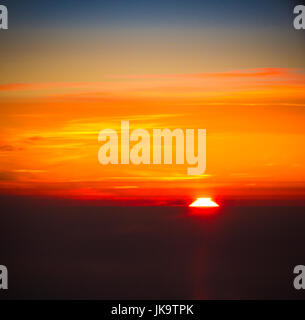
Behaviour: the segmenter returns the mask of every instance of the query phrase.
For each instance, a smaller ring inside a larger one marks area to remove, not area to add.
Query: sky
[[[9,10],[9,29],[0,31],[0,111],[0,193],[120,200],[158,199],[160,203],[173,199],[202,196],[225,197],[303,197],[305,176],[304,126],[305,86],[304,31],[293,29],[293,1],[276,0],[264,1],[198,1],[56,1],[2,1]],[[129,120],[133,128],[182,128],[207,129],[207,170],[203,176],[187,176],[185,166],[148,165],[132,166],[101,166],[97,156],[101,144],[97,141],[98,133],[105,128],[119,129],[121,120]]]
[[[2,0],[2,3],[7,5],[12,11],[11,16],[12,22],[18,26],[38,26],[54,26],[54,24],[64,27],[71,26],[104,26],[108,25],[113,27],[131,25],[137,26],[162,24],[163,25],[209,25],[213,27],[217,24],[224,26],[232,25],[239,26],[260,25],[277,27],[282,26],[289,25],[292,11],[291,9],[297,4],[301,4],[302,1],[282,0],[272,0],[266,1],[260,0],[254,1],[232,0],[164,0],[146,1],[132,0],[128,1],[128,5],[125,0],[93,0],[89,2],[85,2],[80,0],[68,0],[64,1],[54,0],[47,0],[43,1],[35,0],[30,0],[21,3],[17,0]]]

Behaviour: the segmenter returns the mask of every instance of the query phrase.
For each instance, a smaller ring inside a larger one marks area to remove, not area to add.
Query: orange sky
[[[203,196],[273,196],[286,195],[303,198],[305,175],[304,163],[305,157],[304,145],[305,137],[305,75],[299,70],[284,68],[256,68],[219,72],[160,74],[106,74],[101,82],[46,82],[4,83],[0,85],[1,117],[0,164],[0,192],[14,194],[37,194],[106,199],[177,198]],[[187,176],[185,166],[171,165],[112,165],[102,166],[98,161],[98,151],[101,144],[97,140],[99,131],[108,127],[119,130],[121,120],[129,120],[131,128],[182,128],[207,129],[207,170],[203,176]]]

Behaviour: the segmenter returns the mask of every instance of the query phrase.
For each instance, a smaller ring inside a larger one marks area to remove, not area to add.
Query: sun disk
[[[190,207],[219,207],[219,205],[210,198],[199,198],[191,204],[190,203]]]

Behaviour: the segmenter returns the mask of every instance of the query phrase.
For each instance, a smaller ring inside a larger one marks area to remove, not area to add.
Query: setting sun
[[[190,203],[190,207],[219,207],[219,205],[210,198],[199,198],[191,204]]]

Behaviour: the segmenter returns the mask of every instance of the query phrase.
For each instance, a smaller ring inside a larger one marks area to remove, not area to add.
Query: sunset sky
[[[304,31],[293,29],[293,1],[276,0],[242,1],[198,1],[56,1],[3,1],[9,12],[9,30],[0,32],[0,111],[0,194],[37,195],[120,201],[153,199],[157,203],[205,196],[220,197],[283,197],[304,198],[305,194],[305,111],[305,52]],[[186,165],[101,165],[98,161],[98,134],[104,128],[120,129],[121,120],[129,120],[132,128],[179,128],[207,129],[207,169],[203,176],[187,176]]]

